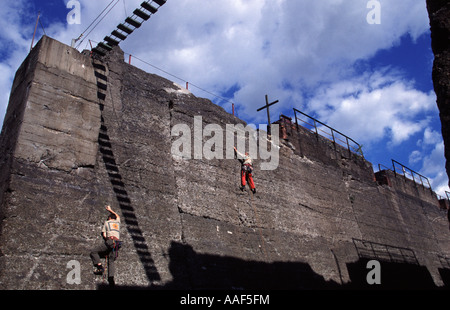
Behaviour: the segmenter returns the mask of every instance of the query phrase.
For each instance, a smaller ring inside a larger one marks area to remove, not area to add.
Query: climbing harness
[[[253,170],[254,170],[252,165],[250,164],[244,164],[243,166],[242,164],[241,170],[244,172],[248,172],[248,173],[253,175]]]
[[[114,254],[114,259],[116,259],[118,257],[120,248],[122,247],[122,241],[117,240],[113,240],[113,244],[112,251]]]

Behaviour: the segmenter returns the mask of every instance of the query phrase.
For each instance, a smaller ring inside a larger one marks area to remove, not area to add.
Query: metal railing
[[[431,191],[432,190],[431,185],[428,178],[424,176],[405,166],[397,161],[393,159],[392,158],[393,169],[394,173],[403,175],[406,178],[413,180],[416,184],[420,184],[424,187],[428,187]],[[396,169],[399,168],[401,169]]]
[[[364,158],[362,150],[362,145],[359,144],[354,140],[342,133],[329,126],[310,116],[301,111],[294,108],[295,122],[298,129],[299,121],[303,123],[299,125],[313,132],[317,135],[321,136],[336,144],[340,145],[347,148],[350,152],[360,156]],[[300,118],[299,114],[304,117]],[[303,119],[306,118],[306,120]]]
[[[381,164],[378,164],[378,171],[387,170],[393,171],[392,170],[392,169],[388,167]]]
[[[429,179],[426,177],[409,168],[404,165],[393,159],[392,160],[392,169],[385,166],[381,164],[378,164],[379,171],[386,170],[390,171],[394,173],[394,175],[402,175],[406,179],[412,180],[416,184],[421,184],[423,188],[428,188],[432,194],[436,195],[440,200],[445,198],[433,192]],[[449,196],[446,191],[447,199],[449,199]]]
[[[360,258],[377,259],[390,262],[408,263],[413,264],[419,265],[419,262],[415,253],[412,249],[385,244],[364,240],[352,238],[353,243]]]

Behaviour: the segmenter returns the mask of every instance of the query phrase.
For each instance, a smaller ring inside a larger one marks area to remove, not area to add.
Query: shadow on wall
[[[111,142],[103,114],[104,106],[104,101],[106,97],[107,85],[106,67],[101,63],[94,61],[95,74],[97,79],[99,106],[101,113],[101,125],[98,138],[99,148],[111,184],[122,213],[123,218],[128,232],[132,239],[134,247],[144,268],[147,278],[150,283],[160,280],[160,276],[155,266],[154,260],[152,258],[144,236],[140,227],[133,207],[115,159]]]
[[[347,263],[347,269],[349,273],[351,284],[351,288],[362,289],[381,289],[385,290],[406,289],[430,289],[437,288],[430,273],[426,267],[420,265],[415,253],[412,249],[403,247],[394,246],[386,244],[357,239],[353,238],[352,240],[359,258],[357,262]],[[373,283],[373,276],[372,271],[376,268],[379,270],[378,280],[380,284],[369,284],[367,278],[371,278]],[[368,263],[373,260],[380,264],[376,267]]]
[[[380,290],[412,290],[437,289],[431,275],[426,267],[409,263],[379,261],[380,265],[380,280],[381,284],[368,284],[366,279],[371,269],[367,267],[367,263],[372,260],[368,258],[361,258],[356,262],[347,264],[347,267],[350,277],[351,284],[347,285],[349,289]]]
[[[427,268],[413,263],[380,261],[381,269],[381,284],[368,284],[366,278],[371,269],[366,268],[369,258],[360,258],[357,262],[346,264],[351,282],[346,284],[342,284],[332,281],[327,281],[320,275],[314,272],[309,264],[301,262],[279,262],[269,263],[254,261],[247,261],[231,257],[206,254],[197,254],[191,246],[175,242],[172,242],[169,252],[170,263],[169,268],[174,280],[163,286],[157,286],[145,287],[116,285],[116,289],[129,289],[143,290],[147,289],[160,290],[372,290],[435,289],[442,288],[436,286]],[[110,289],[107,285],[98,285],[98,289]],[[450,274],[450,269],[443,269],[442,273]],[[444,281],[446,285],[449,281]]]

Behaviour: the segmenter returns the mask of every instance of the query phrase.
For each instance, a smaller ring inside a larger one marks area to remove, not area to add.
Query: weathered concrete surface
[[[44,39],[37,48],[42,52],[37,55],[34,77],[27,89],[28,95],[25,111],[18,140],[17,149],[15,153],[17,157],[56,169],[67,171],[85,166],[93,166],[96,160],[99,123],[99,111],[97,105],[97,88],[94,77],[94,72],[90,61],[73,49],[60,45],[53,41]]]
[[[77,51],[54,40],[44,37],[33,50],[17,72],[1,136],[2,154],[2,195],[6,195],[2,201],[1,215],[2,217],[1,268],[6,277],[2,277],[2,286],[16,288],[46,288],[48,279],[54,282],[55,270],[58,266],[54,264],[55,256],[64,256],[68,252],[62,248],[79,247],[73,240],[80,238],[69,229],[77,221],[84,231],[86,227],[83,219],[89,219],[89,208],[82,211],[76,206],[80,203],[90,203],[87,194],[92,187],[90,171],[97,161],[98,145],[97,141],[100,124],[100,113],[97,102],[97,87],[91,62]],[[12,260],[8,258],[11,253],[15,253]],[[4,242],[6,231],[8,242]]]
[[[289,139],[281,141],[279,167],[274,170],[261,170],[262,159],[255,162],[256,195],[239,190],[240,163],[235,159],[184,159],[172,155],[172,145],[179,138],[171,132],[176,124],[185,124],[194,131],[194,116],[202,116],[203,128],[211,123],[225,129],[227,124],[245,124],[209,101],[194,96],[170,81],[142,71],[123,62],[123,53],[117,48],[104,59],[95,61],[50,38],[44,38],[25,61],[17,76],[15,87],[30,85],[28,95],[13,90],[1,140],[2,156],[2,229],[0,237],[0,288],[95,289],[103,285],[102,279],[94,276],[88,253],[100,240],[100,227],[105,217],[104,204],[110,204],[122,216],[124,245],[117,261],[116,285],[123,288],[251,288],[262,289],[349,288],[357,286],[367,288],[365,259],[379,259],[389,272],[383,279],[395,279],[390,287],[434,287],[446,284],[445,271],[450,267],[442,263],[450,254],[448,221],[434,193],[387,170],[375,176],[371,164],[347,150],[303,129],[289,131]],[[67,283],[68,263],[74,259],[81,265],[81,284]],[[16,122],[15,118],[27,120],[26,126]],[[62,83],[52,75],[64,77],[66,81]],[[202,145],[212,138],[204,135]],[[225,155],[226,140],[224,135],[223,151]],[[375,181],[384,179],[388,185]],[[58,55],[62,51],[67,58]]]

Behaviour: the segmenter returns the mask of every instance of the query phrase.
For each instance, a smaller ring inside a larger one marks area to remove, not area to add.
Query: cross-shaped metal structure
[[[264,109],[267,109],[268,125],[268,134],[271,134],[271,125],[270,114],[269,107],[279,102],[279,100],[277,100],[269,104],[268,95],[265,96],[266,101],[266,105],[258,109],[257,112],[258,112]]]

